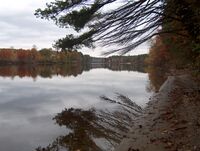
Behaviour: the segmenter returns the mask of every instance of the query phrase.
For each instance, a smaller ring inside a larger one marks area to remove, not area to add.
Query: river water
[[[112,69],[104,68],[83,69],[76,67],[70,68],[64,67],[60,68],[51,66],[45,67],[8,67],[0,67],[0,151],[74,151],[78,150],[83,151],[106,151],[113,150],[129,129],[134,118],[140,114],[141,110],[147,103],[151,94],[146,91],[148,81],[148,77],[147,73],[135,71],[129,68]]]

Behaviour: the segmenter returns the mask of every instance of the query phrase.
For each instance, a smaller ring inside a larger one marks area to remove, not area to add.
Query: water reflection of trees
[[[167,73],[169,72],[168,69],[163,67],[164,68],[151,66],[149,67],[148,68],[148,74],[149,78],[150,82],[149,80],[149,85],[147,87],[148,91],[150,91],[157,92],[160,88],[163,83],[164,83],[167,78]]]
[[[54,75],[69,76],[76,76],[82,73],[84,69],[85,70],[89,70],[83,66],[77,65],[14,65],[16,66],[10,65],[3,65],[5,66],[0,66],[0,76],[5,77],[10,77],[14,78],[15,76],[24,77],[30,77],[35,78],[38,76],[40,76],[46,78],[50,78]]]
[[[114,64],[110,65],[107,65],[106,67],[111,70],[116,71],[136,71],[140,72],[145,73],[145,66],[134,64],[136,65],[130,64],[131,65],[127,64]]]
[[[69,76],[76,76],[80,74],[82,74],[83,71],[89,71],[90,69],[97,68],[107,68],[111,70],[118,71],[138,71],[143,72],[143,69],[137,68],[133,66],[127,65],[123,65],[117,66],[113,65],[111,66],[107,66],[104,64],[100,64],[97,66],[99,67],[86,64],[85,65],[75,64],[66,64],[58,65],[60,64],[57,64],[53,65],[4,65],[0,66],[0,76],[3,77],[9,77],[13,78],[16,76],[18,76],[22,78],[25,77],[31,77],[35,79],[38,76],[40,76],[44,78],[50,78],[55,75],[59,75],[64,77]]]
[[[66,128],[72,130],[67,134],[59,137],[52,143],[46,147],[38,147],[35,151],[61,151],[65,150],[74,151],[102,151],[107,150],[105,151],[111,150],[119,143],[131,126],[134,118],[141,112],[141,108],[126,97],[122,95],[118,95],[118,100],[111,99],[105,96],[100,98],[108,103],[112,103],[115,105],[115,109],[111,111],[107,109],[102,110],[98,109],[91,109],[87,110],[70,108],[66,109],[59,113],[53,118],[59,126],[65,126]],[[101,142],[99,143],[96,142]]]

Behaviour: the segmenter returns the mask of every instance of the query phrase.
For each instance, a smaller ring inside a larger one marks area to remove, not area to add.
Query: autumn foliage
[[[67,51],[63,52],[53,51],[52,49],[48,49],[46,48],[38,51],[34,48],[30,49],[26,49],[28,50],[22,49],[0,49],[0,64],[48,64],[57,63],[61,64],[70,63],[80,63],[82,60],[83,62],[83,54],[79,52],[75,51]]]

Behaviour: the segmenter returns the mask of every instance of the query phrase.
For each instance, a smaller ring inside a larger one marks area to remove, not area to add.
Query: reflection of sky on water
[[[84,72],[80,75],[76,77],[68,77],[64,78],[60,76],[55,76],[52,78],[45,78],[37,77],[36,82],[31,78],[22,78],[15,77],[13,81],[9,78],[0,78],[0,134],[0,150],[4,150],[9,151],[9,149],[13,151],[22,151],[33,150],[39,144],[43,146],[48,145],[51,141],[64,132],[66,133],[66,130],[58,127],[59,126],[52,124],[55,122],[51,119],[55,114],[60,112],[65,108],[74,107],[87,109],[92,107],[101,108],[99,109],[111,107],[114,105],[109,105],[99,99],[99,96],[104,95],[113,98],[116,92],[126,95],[133,100],[139,105],[144,106],[147,102],[150,95],[145,90],[148,79],[147,78],[147,74],[135,72],[130,72],[126,71],[116,72],[105,69],[93,69],[88,72]]]

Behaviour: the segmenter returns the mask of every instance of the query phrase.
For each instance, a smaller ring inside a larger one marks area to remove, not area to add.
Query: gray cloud
[[[32,47],[33,44],[37,45],[39,48],[44,47],[51,47],[52,43],[59,38],[64,37],[66,33],[70,31],[70,30],[58,28],[53,22],[48,21],[37,18],[34,15],[34,11],[45,3],[46,2],[42,1],[36,3],[36,0],[31,3],[24,0],[19,0],[25,4],[20,9],[18,4],[17,6],[16,4],[16,10],[13,3],[12,10],[11,10],[5,8],[8,7],[6,3],[5,2],[5,6],[1,6],[0,9],[1,9],[0,14],[0,27],[1,31],[0,38],[0,47],[8,47],[13,46],[17,48],[23,47],[28,48]],[[4,5],[4,3],[1,4]]]
[[[0,9],[0,48],[4,48],[13,46],[15,48],[31,48],[34,44],[39,48],[52,47],[53,42],[60,38],[65,37],[66,34],[75,32],[71,29],[62,29],[58,27],[51,21],[43,20],[34,16],[34,13],[37,8],[41,8],[45,7],[45,3],[54,0],[20,0],[16,1],[8,0],[6,1],[0,0],[1,4]],[[95,49],[80,49],[83,53],[92,55],[93,56],[99,56],[102,51],[106,51],[105,48],[98,47]],[[139,54],[147,52],[148,48],[145,45],[140,47],[135,51],[130,54]]]

